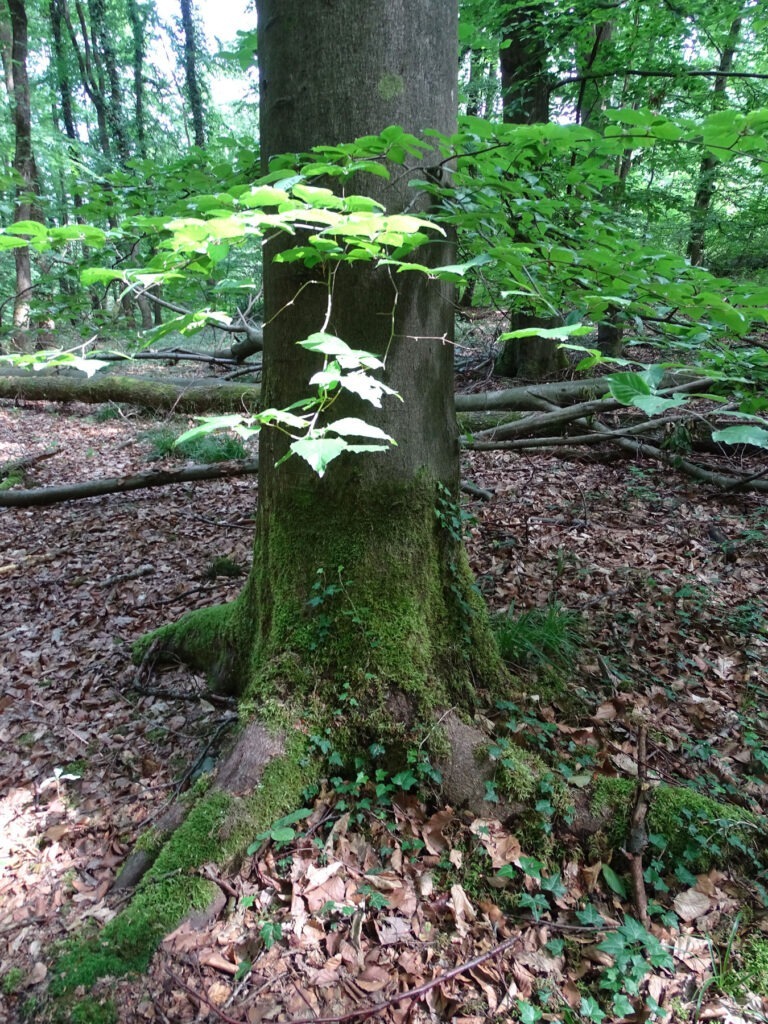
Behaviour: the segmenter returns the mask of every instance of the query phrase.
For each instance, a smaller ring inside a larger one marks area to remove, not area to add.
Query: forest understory
[[[611,857],[573,848],[565,815],[540,792],[536,821],[517,835],[492,818],[473,820],[461,810],[425,804],[391,785],[378,805],[372,787],[323,785],[293,829],[259,839],[236,877],[224,877],[211,865],[226,908],[212,924],[185,924],[165,941],[146,976],[102,982],[97,994],[111,1020],[129,1021],[331,1021],[646,1020],[649,996],[668,1020],[768,1021],[768,916],[761,879],[764,851],[738,848],[732,833],[698,835],[695,815],[685,820],[691,839],[672,859],[650,845],[644,856],[652,933],[663,952],[650,967],[653,950],[625,924],[638,911],[620,842]],[[44,998],[53,944],[112,919],[125,900],[109,888],[134,843],[168,805],[210,770],[236,719],[236,707],[207,696],[204,682],[180,666],[141,679],[130,659],[130,643],[183,611],[235,597],[250,565],[256,484],[253,476],[94,498],[45,508],[2,510],[0,673],[0,1021],[45,1019]],[[526,691],[503,709],[511,739],[578,788],[603,777],[638,782],[638,733],[647,734],[646,777],[678,785],[760,815],[768,812],[768,646],[765,581],[768,568],[768,509],[763,495],[718,492],[654,463],[587,452],[577,461],[546,454],[491,452],[464,455],[462,477],[494,493],[490,500],[467,500],[467,544],[479,587],[495,614],[551,609],[553,633],[520,642],[515,669]],[[56,453],[28,470],[27,487],[146,471],[180,464],[160,443],[169,421],[142,417],[127,408],[0,404],[0,465],[57,446]],[[720,866],[701,870],[705,849],[717,841],[724,851]],[[634,970],[638,995],[616,1002]]]

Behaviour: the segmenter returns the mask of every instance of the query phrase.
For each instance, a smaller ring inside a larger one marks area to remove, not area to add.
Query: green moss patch
[[[196,872],[204,864],[211,862],[226,864],[242,854],[255,835],[281,816],[300,806],[302,792],[316,776],[316,766],[306,758],[304,737],[291,738],[287,753],[266,766],[261,784],[252,795],[240,799],[215,789],[201,798],[184,822],[164,845],[153,866],[140,883],[128,907],[110,922],[95,936],[75,938],[66,943],[53,968],[50,994],[59,999],[82,987],[88,990],[101,978],[144,972],[164,935],[175,928],[190,911],[207,909],[219,889],[214,883],[198,876]]]
[[[672,867],[682,864],[694,873],[702,872],[741,860],[753,861],[758,842],[765,847],[765,829],[759,818],[745,809],[713,800],[689,788],[660,785],[653,790],[647,820],[649,832],[663,837],[662,859]],[[632,779],[606,778],[598,779],[594,788],[591,809],[597,815],[609,818],[604,837],[613,848],[620,848],[626,843],[636,784]]]

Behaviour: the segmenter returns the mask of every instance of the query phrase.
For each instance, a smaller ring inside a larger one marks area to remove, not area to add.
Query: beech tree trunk
[[[437,712],[452,707],[471,713],[477,702],[476,687],[496,688],[504,677],[484,607],[474,588],[461,542],[458,512],[459,450],[453,397],[452,296],[447,286],[416,274],[395,275],[359,264],[340,268],[334,277],[329,330],[352,346],[377,353],[387,362],[383,379],[404,398],[385,400],[381,411],[352,399],[334,408],[334,415],[357,415],[385,429],[398,443],[387,453],[340,456],[320,479],[297,457],[279,465],[289,443],[282,433],[265,430],[262,436],[254,565],[239,601],[223,612],[195,613],[154,636],[210,670],[223,688],[246,694],[251,707],[264,708],[278,697],[305,716],[314,708],[319,719],[338,713],[340,694],[348,693],[342,728],[334,728],[335,743],[351,752],[375,741],[394,751],[432,730]],[[395,124],[415,134],[428,127],[447,133],[454,131],[457,81],[457,10],[452,0],[391,0],[387,4],[361,5],[357,1],[259,0],[262,151],[265,171],[271,155],[342,142]],[[265,247],[264,404],[282,409],[306,395],[308,378],[319,369],[317,357],[294,344],[323,326],[329,291],[298,263],[274,263],[280,241]],[[419,172],[396,167],[390,182],[373,176],[357,179],[355,187],[382,202],[390,213],[419,207],[408,181]],[[444,240],[425,246],[419,261],[451,262],[451,243]],[[297,74],[295,53],[313,53]]]

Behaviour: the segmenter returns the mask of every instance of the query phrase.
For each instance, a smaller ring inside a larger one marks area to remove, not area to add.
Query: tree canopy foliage
[[[672,3],[648,6],[463,0],[459,25],[460,127],[452,137],[406,135],[397,125],[362,139],[281,158],[260,186],[304,190],[320,177],[359,181],[361,173],[385,176],[393,162],[411,173],[439,150],[441,161],[429,174],[433,224],[456,233],[459,254],[456,264],[435,272],[458,285],[459,304],[503,309],[513,337],[521,315],[602,330],[607,326],[627,342],[662,344],[667,360],[699,364],[714,379],[735,379],[748,414],[760,414],[764,402],[752,389],[765,383],[767,353],[755,332],[768,310],[768,221],[765,214],[768,70],[764,13],[758,3]],[[27,9],[31,115],[26,170],[7,161],[0,174],[0,250],[32,253],[30,284],[21,283],[9,260],[0,268],[0,325],[10,347],[28,347],[42,331],[44,348],[127,338],[148,345],[170,331],[190,332],[213,322],[229,333],[252,328],[261,315],[261,237],[248,211],[258,206],[257,98],[254,90],[256,25],[241,31],[212,54],[194,6],[184,0],[171,24],[162,21],[153,3],[56,0],[48,6],[31,1],[2,7],[6,84],[0,128],[6,154],[17,145],[19,96],[12,77],[13,8]],[[382,242],[380,229],[334,253],[328,242],[295,258],[396,261],[398,272],[425,271]],[[222,75],[242,80],[241,100],[217,105],[214,84]],[[7,315],[22,289],[27,300],[20,318]],[[304,192],[302,202],[324,208],[319,192]]]

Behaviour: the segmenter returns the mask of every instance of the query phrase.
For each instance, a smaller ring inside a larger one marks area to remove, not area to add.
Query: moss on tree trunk
[[[435,710],[454,707],[470,715],[505,679],[483,602],[475,588],[461,544],[459,510],[438,482],[424,475],[408,483],[386,483],[351,504],[333,487],[294,489],[289,505],[273,517],[261,516],[255,546],[254,567],[241,596],[229,606],[192,612],[142,641],[141,654],[151,642],[208,672],[216,689],[240,694],[246,709],[272,709],[282,721],[298,712],[316,719],[314,726],[333,722],[337,738],[350,750],[370,742],[416,742],[431,728]]]

